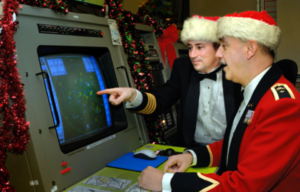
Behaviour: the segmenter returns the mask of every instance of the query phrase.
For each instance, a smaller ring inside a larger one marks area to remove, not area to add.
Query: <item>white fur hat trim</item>
[[[277,26],[268,24],[262,21],[256,20],[257,19],[238,17],[226,17],[226,16],[221,18],[217,21],[218,25],[217,30],[217,35],[215,35],[219,38],[222,38],[228,36],[229,36],[240,39],[243,41],[251,40],[255,40],[260,44],[270,48],[270,49],[274,50],[278,47],[281,33],[280,28]]]
[[[181,41],[185,44],[187,44],[189,40],[195,41],[199,41],[199,40],[219,43],[219,40],[216,35],[217,29],[217,22],[212,20],[206,19],[204,17],[194,16],[184,21],[183,28],[183,29],[181,33]]]

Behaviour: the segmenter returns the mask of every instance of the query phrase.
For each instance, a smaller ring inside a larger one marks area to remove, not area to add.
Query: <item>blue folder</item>
[[[149,160],[133,157],[134,153],[132,152],[130,152],[113,161],[106,165],[109,167],[111,167],[129,170],[136,171],[140,172],[144,170],[146,167],[151,166],[156,168],[157,167],[163,163],[169,158],[165,156],[157,156],[157,158],[153,160]]]

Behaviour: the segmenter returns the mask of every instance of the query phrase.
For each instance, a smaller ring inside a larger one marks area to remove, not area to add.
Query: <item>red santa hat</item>
[[[243,40],[241,41],[256,40],[260,44],[270,48],[271,50],[275,50],[279,44],[281,32],[275,21],[272,17],[268,15],[266,11],[256,12],[258,11],[245,11],[245,12],[230,14],[224,16],[217,21],[217,37],[222,38],[228,36],[234,37],[235,38]]]
[[[184,21],[182,33],[181,31],[181,40],[184,44],[188,44],[188,41],[192,40],[193,41],[199,41],[199,40],[219,43],[219,40],[216,35],[217,27],[217,23],[216,21],[220,18],[218,17],[206,17],[195,15],[194,16]]]

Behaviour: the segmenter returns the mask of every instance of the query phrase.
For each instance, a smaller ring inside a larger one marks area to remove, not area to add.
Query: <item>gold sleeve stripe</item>
[[[139,113],[148,114],[150,113],[148,112],[151,107],[152,107],[152,104],[149,100],[145,108],[141,111],[139,111]]]
[[[156,100],[154,96],[155,95],[149,94],[151,93],[146,93],[146,94],[148,98],[148,102],[146,106],[143,110],[139,111],[139,113],[148,114],[149,114],[153,113],[156,108]]]
[[[150,114],[154,112],[156,108],[156,97],[155,99],[154,95],[150,94],[146,94],[148,95],[148,99],[151,103],[151,108],[149,108],[149,112],[148,113]]]
[[[148,100],[151,104],[147,112],[147,114],[149,114],[153,113],[156,107],[156,102],[154,101],[156,101],[154,96],[151,94],[148,95],[147,93],[149,99]]]
[[[216,187],[216,186],[220,184],[219,182],[213,179],[212,178],[206,177],[200,173],[197,173],[198,177],[201,179],[212,183],[211,185],[205,188],[198,192],[207,192],[212,189]]]
[[[150,114],[154,111],[153,108],[154,107],[153,104],[154,106],[153,99],[155,99],[153,95],[151,94],[146,93],[148,97],[148,103],[146,107],[143,111],[144,114]]]
[[[150,106],[151,104],[151,102],[149,102],[150,100],[148,95],[146,92],[147,98],[148,96],[148,102],[146,106],[143,110],[139,111],[139,113],[145,113]]]
[[[207,149],[209,153],[210,159],[210,164],[207,166],[210,167],[212,165],[213,161],[213,157],[212,152],[209,146],[210,145],[206,145]]]

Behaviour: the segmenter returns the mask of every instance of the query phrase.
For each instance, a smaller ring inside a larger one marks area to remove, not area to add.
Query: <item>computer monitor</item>
[[[112,63],[111,55],[107,48],[72,47],[58,46],[39,46],[38,51],[40,64],[45,78],[45,85],[54,122],[60,147],[63,153],[68,153],[74,150],[120,131],[127,128],[127,121],[123,106],[113,107],[109,104],[108,95],[97,96],[97,91],[118,86]]]

